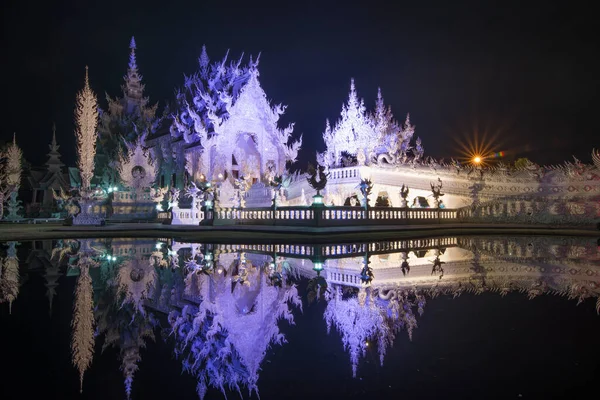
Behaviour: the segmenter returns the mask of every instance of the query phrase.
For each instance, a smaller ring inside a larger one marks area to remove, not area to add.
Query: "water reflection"
[[[42,241],[26,243],[6,242],[1,260],[0,298],[12,312],[18,312],[19,289],[30,274],[40,273],[44,280],[51,313],[61,274],[76,280],[71,329],[71,351],[73,364],[79,372],[82,391],[86,372],[92,364],[96,342],[102,343],[102,350],[112,346],[118,350],[127,398],[134,392],[134,378],[141,362],[141,351],[149,340],[166,340],[185,371],[196,378],[198,396],[203,399],[209,389],[257,394],[260,368],[270,347],[284,344],[286,340],[280,329],[282,320],[293,326],[295,313],[303,312],[303,304],[324,303],[324,326],[338,331],[355,377],[369,346],[376,348],[383,366],[387,351],[402,332],[412,340],[428,300],[441,295],[456,297],[464,293],[494,292],[504,296],[510,292],[519,292],[531,299],[543,294],[556,294],[580,302],[593,297],[600,313],[600,252],[596,239],[571,237],[488,237],[448,237],[323,245],[264,245],[185,243],[170,239],[101,239]],[[25,263],[19,265],[18,252],[27,254]],[[297,287],[306,283],[302,298]]]

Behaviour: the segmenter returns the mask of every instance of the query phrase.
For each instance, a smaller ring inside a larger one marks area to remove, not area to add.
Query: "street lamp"
[[[323,264],[322,262],[315,261],[314,264],[313,270],[319,273],[324,269]]]

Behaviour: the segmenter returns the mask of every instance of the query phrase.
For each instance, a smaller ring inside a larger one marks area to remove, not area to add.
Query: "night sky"
[[[351,76],[355,78],[359,94],[373,109],[378,85],[396,118],[403,121],[408,111],[425,146],[425,155],[447,159],[464,154],[460,144],[493,143],[491,150],[507,152],[507,160],[525,156],[541,164],[560,163],[574,155],[584,162],[591,162],[591,149],[600,147],[596,115],[600,108],[599,39],[595,14],[585,7],[547,2],[471,2],[425,1],[393,6],[370,1],[355,5],[336,6],[323,1],[266,3],[251,1],[239,4],[229,1],[160,2],[110,1],[97,2],[63,1],[61,5],[15,1],[4,2],[2,17],[2,77],[0,91],[6,102],[0,140],[8,140],[14,131],[28,161],[37,166],[45,162],[54,121],[57,126],[57,136],[66,164],[75,164],[75,150],[73,114],[76,92],[82,88],[85,64],[89,65],[91,84],[103,108],[106,104],[104,93],[117,97],[127,66],[130,36],[136,37],[138,62],[151,102],[159,101],[159,111],[168,102],[173,102],[175,88],[183,85],[183,75],[194,73],[203,43],[213,61],[222,58],[228,48],[232,57],[260,53],[260,80],[271,101],[289,105],[283,123],[296,122],[296,133],[305,135],[298,168],[314,160],[314,151],[324,149],[321,137],[326,119],[336,120],[347,95]]]

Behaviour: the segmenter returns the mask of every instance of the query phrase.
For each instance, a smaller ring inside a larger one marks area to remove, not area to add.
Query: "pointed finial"
[[[16,132],[14,132],[13,135],[13,144],[16,145]]]
[[[256,68],[256,65],[253,65],[250,69],[250,75],[252,79],[252,80],[257,81],[258,78],[260,74],[259,73],[258,68]]]
[[[53,126],[53,130],[52,145],[54,147],[56,147],[57,142],[56,141],[56,126],[54,122]]]
[[[351,84],[350,88],[351,92],[355,92],[355,85],[354,78],[351,78]]]
[[[407,127],[410,126],[410,116],[408,112],[407,115],[406,119],[405,124]]]
[[[205,45],[203,45],[202,48],[201,57],[200,55],[199,62],[201,67],[204,68],[208,67],[209,62],[210,62]]]
[[[85,69],[85,86],[89,86],[89,78],[88,67],[86,64]]]
[[[128,65],[130,70],[135,70],[137,69],[136,56],[135,52],[136,48],[136,43],[134,38],[133,35],[130,44],[130,48],[131,50],[129,60],[129,65]]]

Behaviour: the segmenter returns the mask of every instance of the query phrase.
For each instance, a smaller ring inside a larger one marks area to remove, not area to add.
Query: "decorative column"
[[[6,172],[5,177],[8,188],[10,192],[7,206],[8,210],[8,214],[5,218],[5,220],[12,221],[18,221],[24,219],[17,213],[22,209],[21,202],[17,198],[21,180],[22,168],[22,152],[16,143],[16,133],[13,136],[13,142],[9,144],[6,151],[2,156],[6,158]]]

